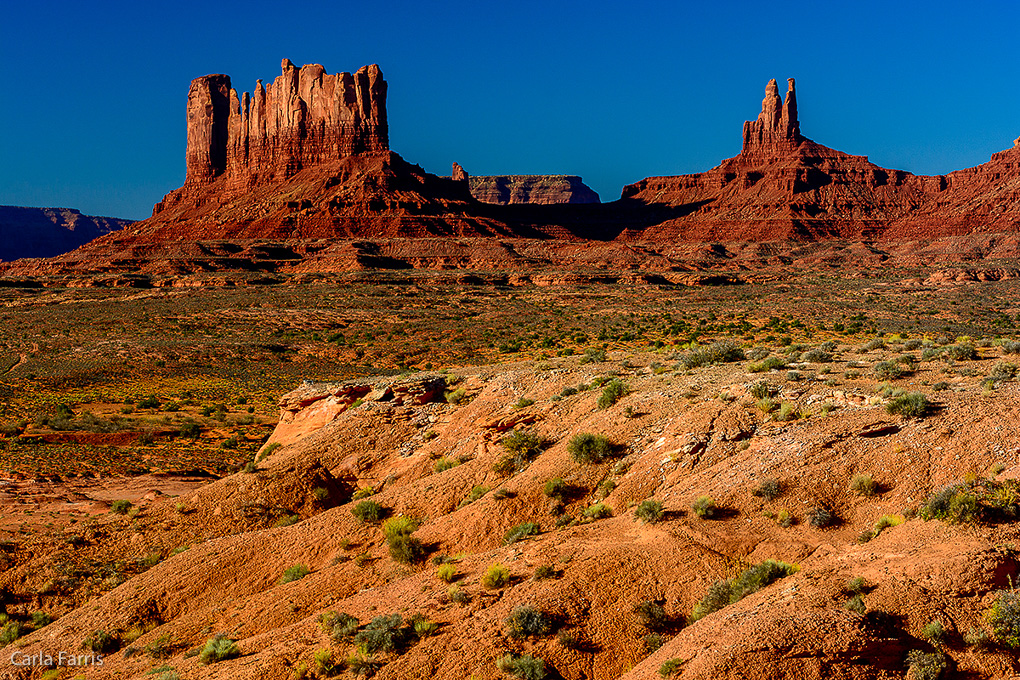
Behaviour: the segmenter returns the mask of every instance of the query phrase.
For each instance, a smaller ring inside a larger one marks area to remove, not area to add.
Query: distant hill
[[[40,258],[51,257],[71,251],[103,235],[120,230],[134,221],[124,219],[83,215],[80,211],[69,208],[41,208],[10,206],[0,206],[0,261],[11,261],[23,258]]]

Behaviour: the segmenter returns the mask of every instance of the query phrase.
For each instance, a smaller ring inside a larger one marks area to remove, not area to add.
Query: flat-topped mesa
[[[770,80],[766,88],[766,93],[762,103],[762,110],[756,121],[745,121],[743,131],[743,146],[742,155],[772,155],[785,153],[797,147],[805,139],[800,135],[794,79],[790,77],[785,102],[780,99],[776,79]]]
[[[388,132],[385,104],[387,86],[378,65],[364,66],[355,73],[328,74],[320,64],[310,64],[298,68],[285,58],[282,63],[282,74],[265,87],[259,79],[253,94],[240,95],[231,87],[229,75],[206,75],[192,82],[188,100],[186,187],[202,186],[226,174],[229,188],[239,190],[270,180],[287,178],[304,168],[354,155],[388,150]]]

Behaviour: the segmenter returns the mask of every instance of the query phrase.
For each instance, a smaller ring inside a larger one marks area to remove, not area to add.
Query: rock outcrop
[[[25,258],[43,258],[56,256],[73,250],[103,235],[123,229],[131,220],[83,215],[78,210],[66,208],[40,208],[9,206],[0,206],[0,260],[9,261]]]
[[[364,66],[355,73],[328,74],[321,65],[313,64],[297,67],[285,58],[282,63],[282,74],[266,87],[258,80],[253,94],[238,95],[227,75],[219,74],[203,76],[192,81],[187,106],[186,178],[184,187],[170,194],[154,208],[154,214],[187,201],[196,191],[222,177],[226,178],[221,193],[225,197],[236,196],[259,186],[291,177],[301,170],[362,153],[384,152],[388,150],[388,132],[385,103],[387,84],[378,65]]]
[[[767,86],[761,112],[756,121],[745,121],[743,131],[743,145],[742,156],[747,157],[752,155],[773,156],[793,150],[804,140],[800,135],[794,79],[790,78],[788,82],[788,89],[785,101],[779,98],[777,80],[771,79]]]
[[[501,176],[473,176],[468,179],[472,196],[482,202],[500,205],[521,204],[581,204],[600,203],[599,195],[584,183],[580,176],[562,175],[505,175]]]

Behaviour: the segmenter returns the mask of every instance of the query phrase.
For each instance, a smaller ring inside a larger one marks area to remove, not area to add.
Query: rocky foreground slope
[[[1020,672],[1015,652],[1020,613],[1009,588],[1017,578],[1020,400],[1008,366],[1014,346],[922,346],[895,337],[884,345],[793,347],[761,362],[740,359],[731,346],[666,361],[659,353],[577,357],[331,384],[305,384],[281,400],[281,424],[251,468],[179,497],[146,501],[128,517],[112,514],[70,529],[63,541],[2,575],[7,613],[25,634],[0,654],[103,650],[103,664],[73,669],[84,678],[263,678],[309,677],[650,679],[655,678],[905,678],[1006,678]],[[888,407],[913,391],[927,395],[927,406],[896,415]],[[82,585],[100,571],[115,579],[90,597]],[[30,633],[30,612],[41,609],[60,617]],[[607,438],[607,448],[580,448],[575,438],[586,433]],[[37,678],[40,670],[10,668],[8,678]],[[913,351],[916,362],[894,360]]]

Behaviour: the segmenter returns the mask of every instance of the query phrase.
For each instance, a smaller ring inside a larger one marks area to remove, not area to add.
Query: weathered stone
[[[513,204],[577,204],[600,203],[599,195],[586,185],[579,176],[561,175],[507,175],[503,176],[475,176],[468,178],[472,196],[482,202],[502,205]]]

